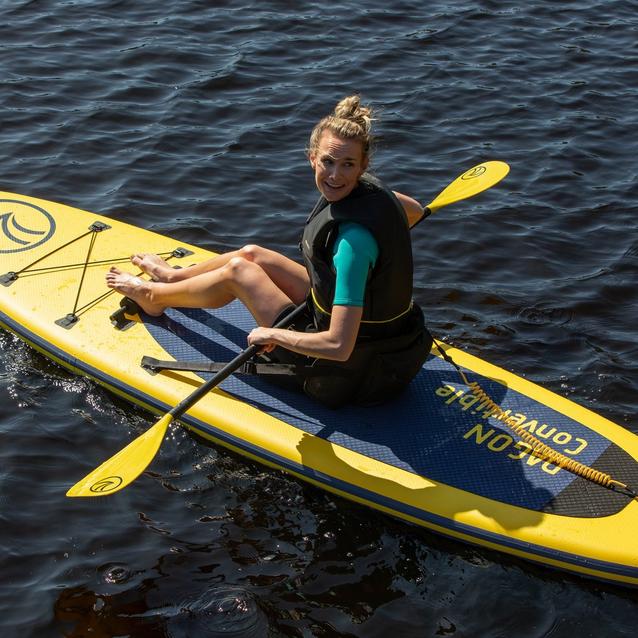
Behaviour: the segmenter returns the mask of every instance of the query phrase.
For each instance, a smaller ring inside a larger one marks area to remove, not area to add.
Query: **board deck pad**
[[[626,506],[628,499],[527,454],[514,446],[518,438],[504,425],[485,417],[487,411],[462,382],[458,371],[442,358],[431,355],[418,376],[399,399],[374,407],[347,406],[336,410],[324,407],[300,392],[279,387],[266,378],[253,375],[232,375],[221,385],[222,389],[263,411],[306,432],[385,463],[494,500],[537,511],[584,517],[609,515]],[[256,324],[242,303],[235,302],[218,310],[170,309],[159,318],[144,315],[144,322],[151,335],[177,360],[227,362],[247,346],[246,335]],[[614,470],[638,478],[638,464],[606,438],[558,412],[496,382],[465,371],[471,380],[476,380],[503,409],[525,416],[540,440],[577,454],[580,462],[591,466],[601,459],[614,459]],[[212,376],[198,372],[203,379]]]

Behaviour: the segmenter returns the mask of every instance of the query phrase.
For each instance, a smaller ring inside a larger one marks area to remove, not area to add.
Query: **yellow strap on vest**
[[[407,309],[394,317],[384,320],[375,321],[365,320],[361,320],[361,323],[366,324],[384,324],[389,323],[398,319],[410,312],[413,306],[412,301]],[[317,299],[315,294],[314,289],[311,289],[311,294],[314,306],[323,314],[327,316],[331,316],[331,312],[323,308],[319,303]]]

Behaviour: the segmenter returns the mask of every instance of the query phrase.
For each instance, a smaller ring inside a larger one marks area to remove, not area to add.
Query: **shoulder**
[[[356,222],[344,222],[339,225],[335,245],[335,252],[338,251],[341,245],[345,244],[351,248],[353,252],[360,254],[364,254],[377,257],[378,251],[378,244],[372,232],[367,228]]]
[[[353,244],[359,244],[376,243],[375,237],[369,229],[358,223],[354,222],[345,222],[340,224],[338,228],[337,239],[345,240]]]
[[[360,178],[357,186],[352,193],[355,198],[366,197],[378,197],[384,195],[392,196],[392,191],[378,178],[369,173],[364,173]]]
[[[404,211],[393,192],[380,180],[365,172],[360,178],[358,184],[348,196],[343,199],[333,203],[330,206],[334,218],[339,221],[356,221],[368,227],[371,220],[380,215],[385,215],[390,210]]]

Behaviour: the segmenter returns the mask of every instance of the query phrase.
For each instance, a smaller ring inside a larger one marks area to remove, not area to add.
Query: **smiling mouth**
[[[346,189],[346,184],[334,185],[328,182],[324,182],[324,188],[323,193],[327,200],[335,202],[343,198],[347,193]]]

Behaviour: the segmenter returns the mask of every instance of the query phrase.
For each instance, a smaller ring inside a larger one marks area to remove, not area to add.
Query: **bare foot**
[[[175,271],[164,259],[157,255],[145,253],[131,255],[131,262],[138,267],[155,281],[168,283],[174,280],[174,275]]]
[[[146,313],[152,316],[159,316],[164,312],[165,307],[152,302],[151,298],[152,292],[153,282],[145,281],[129,273],[121,271],[117,267],[112,267],[106,276],[106,282],[108,287],[129,298],[136,302]]]

